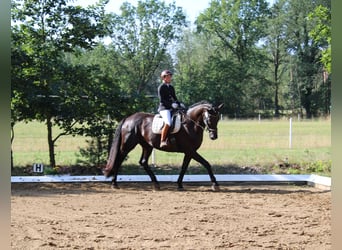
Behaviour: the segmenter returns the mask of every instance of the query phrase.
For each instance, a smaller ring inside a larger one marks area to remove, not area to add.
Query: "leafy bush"
[[[45,176],[46,175],[57,175],[58,173],[58,169],[57,165],[55,168],[52,168],[48,166],[46,167],[45,167],[43,172]]]
[[[107,155],[107,146],[106,148],[107,141],[106,139],[99,137],[95,137],[97,138],[93,138],[90,140],[86,140],[87,144],[89,145],[85,148],[81,148],[80,151],[80,156],[84,159],[77,159],[77,163],[82,165],[83,164],[87,166],[94,166],[98,167],[102,166],[106,163]]]
[[[307,166],[306,168],[308,172],[324,174],[331,174],[331,170],[332,162],[331,160],[327,161],[323,161],[320,160],[313,162],[310,162],[306,164]]]

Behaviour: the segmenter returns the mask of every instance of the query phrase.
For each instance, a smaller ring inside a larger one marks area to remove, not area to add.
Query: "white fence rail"
[[[326,189],[330,189],[331,185],[331,178],[317,175],[279,175],[275,174],[267,175],[233,175],[217,174],[216,177],[217,181],[222,183],[227,182],[236,182],[240,183],[242,182],[249,183],[247,182],[271,183],[276,183],[287,182],[294,183],[298,182],[320,187]],[[104,176],[88,176],[52,175],[47,175],[43,176],[11,176],[11,183],[28,183],[61,182],[59,183],[68,182],[110,182],[112,178],[107,178]],[[149,175],[120,175],[116,178],[118,182],[151,182]],[[208,175],[185,175],[183,181],[186,182],[209,182],[210,180]],[[156,175],[159,182],[176,182],[178,178],[178,175]]]

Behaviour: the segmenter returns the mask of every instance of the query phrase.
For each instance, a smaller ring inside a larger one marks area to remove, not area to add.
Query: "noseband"
[[[202,129],[204,130],[206,128],[210,134],[210,132],[215,132],[217,131],[217,127],[216,129],[210,128],[208,123],[209,119],[209,116],[218,117],[218,113],[217,115],[209,115],[208,111],[205,111],[204,116],[203,123],[204,121],[205,126],[206,127]]]

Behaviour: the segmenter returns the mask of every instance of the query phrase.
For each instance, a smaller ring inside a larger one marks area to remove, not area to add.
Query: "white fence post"
[[[155,149],[153,149],[152,152],[152,165],[155,166],[156,166],[155,161]]]
[[[292,116],[289,120],[289,147],[291,150],[292,146]]]

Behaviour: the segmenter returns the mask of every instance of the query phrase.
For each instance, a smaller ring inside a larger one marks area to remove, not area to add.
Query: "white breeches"
[[[169,110],[162,110],[159,112],[163,119],[165,123],[169,125],[170,127],[171,125],[171,111]]]

